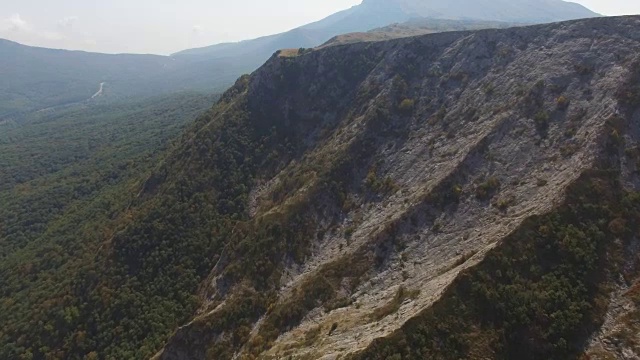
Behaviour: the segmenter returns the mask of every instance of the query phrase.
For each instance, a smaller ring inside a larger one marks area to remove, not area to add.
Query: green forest
[[[93,349],[95,341],[87,336],[91,328],[105,331],[97,318],[89,319],[85,306],[88,286],[100,276],[106,265],[104,244],[112,237],[118,223],[125,220],[117,215],[124,213],[145,179],[185,127],[212,105],[214,97],[197,93],[180,94],[112,105],[75,106],[58,110],[35,113],[0,124],[0,254],[0,324],[0,359],[95,358],[89,349]],[[108,301],[109,294],[100,294],[99,301]],[[122,336],[114,326],[110,331],[114,336]]]

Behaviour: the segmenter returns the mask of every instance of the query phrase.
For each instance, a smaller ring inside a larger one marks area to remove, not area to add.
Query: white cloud
[[[94,47],[97,45],[97,41],[87,35],[83,41],[81,42],[85,45],[90,47]]]
[[[61,25],[67,26],[65,28],[69,30],[75,20],[72,18],[66,18],[58,23],[58,28],[48,29],[43,29],[39,28],[22,18],[20,14],[16,13],[6,18],[0,20],[0,35],[10,37],[14,40],[24,43],[38,45],[47,45],[51,43],[56,43],[65,40],[68,38],[64,33],[70,33],[70,31],[62,31]]]
[[[204,27],[200,25],[194,25],[192,29],[192,33],[197,34],[199,34],[203,32],[204,31]]]
[[[58,22],[57,24],[58,28],[62,30],[63,31],[71,31],[78,20],[78,17],[74,16],[68,16],[70,17],[66,17]]]
[[[8,29],[11,31],[31,31],[31,26],[19,15],[21,14],[12,14],[9,18],[4,21],[8,25]]]
[[[39,36],[46,40],[48,40],[57,41],[66,39],[66,37],[62,34],[58,32],[55,32],[46,31],[38,33]]]

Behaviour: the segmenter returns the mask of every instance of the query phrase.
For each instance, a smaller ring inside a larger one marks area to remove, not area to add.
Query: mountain
[[[250,54],[234,53],[231,49],[222,56],[181,56],[133,55],[129,54],[113,55],[31,47],[0,39],[0,74],[4,80],[0,86],[0,119],[14,119],[30,112],[82,103],[107,103],[136,98],[142,98],[190,91],[221,92],[234,82],[237,77],[258,67],[277,49],[293,44],[307,44],[304,37],[290,36],[287,41],[249,50]],[[376,39],[383,33],[386,38],[414,35],[430,32],[482,27],[501,27],[502,23],[462,21],[425,21],[402,24],[403,32],[378,30]],[[358,35],[347,40],[335,39],[333,45],[340,41],[351,42],[355,41],[376,40]],[[318,37],[313,43],[324,41],[329,37]]]
[[[465,0],[442,1],[437,0],[418,1],[414,0],[365,0],[362,5],[379,7],[387,11],[398,8],[403,13],[409,16],[415,16],[445,19],[468,19],[533,23],[538,23],[594,17],[599,15],[579,4],[560,0],[481,0],[477,1]]]
[[[213,266],[197,290],[202,305],[190,320],[178,329],[155,359],[229,359],[233,358],[292,359],[461,359],[567,359],[633,356],[639,354],[637,324],[640,314],[639,256],[636,235],[640,213],[638,133],[640,106],[640,17],[602,18],[518,28],[433,34],[405,39],[331,47],[313,51],[280,53],[224,95],[209,118],[150,180],[139,201],[167,195],[171,188],[183,189],[180,201],[165,208],[197,206],[188,222],[213,227]],[[183,236],[143,226],[156,218],[144,214],[138,224],[114,240],[114,251],[123,253],[123,264],[145,264],[130,254],[153,253]],[[202,223],[203,195],[214,207],[206,218],[243,216],[225,226],[215,219]]]
[[[0,39],[0,75],[4,78],[0,88],[0,118],[6,118],[17,114],[86,101],[97,94],[104,95],[99,100],[108,101],[160,95],[183,91],[200,91],[219,92],[227,88],[239,75],[254,71],[277,50],[291,48],[314,48],[341,34],[363,32],[397,23],[404,23],[413,19],[420,19],[422,31],[389,32],[384,38],[413,35],[432,31],[438,27],[445,31],[475,28],[484,22],[488,27],[504,27],[496,22],[519,23],[535,23],[598,16],[580,5],[557,0],[516,0],[485,1],[458,0],[454,2],[403,0],[367,0],[361,4],[318,21],[283,33],[235,43],[221,44],[199,49],[186,50],[170,56],[138,55],[111,55],[29,47]],[[416,22],[408,22],[402,26],[410,29]],[[441,19],[458,21],[451,21],[443,28]]]
[[[497,0],[484,0],[480,1],[466,0],[445,1],[437,0],[365,0],[361,4],[337,13],[319,21],[283,33],[235,43],[225,43],[202,48],[186,50],[173,55],[178,56],[199,56],[218,57],[257,56],[261,57],[268,56],[278,49],[295,48],[310,48],[318,46],[333,37],[342,34],[367,31],[397,23],[403,23],[416,18],[455,20],[466,20],[520,23],[540,23],[594,17],[599,15],[578,4],[557,0]]]
[[[324,43],[319,48],[358,42],[366,42],[381,41],[441,32],[470,30],[506,28],[516,26],[521,26],[524,24],[490,21],[466,20],[448,20],[419,18],[415,18],[403,23],[398,23],[364,32],[360,32],[348,33],[336,36]]]
[[[0,39],[0,74],[4,80],[0,86],[0,119],[16,118],[30,112],[82,103],[107,103],[136,98],[142,98],[190,91],[221,92],[234,82],[237,77],[258,67],[277,49],[294,44],[307,44],[307,38],[292,36],[285,41],[236,53],[231,49],[222,56],[211,55],[201,56],[180,56],[134,55],[128,54],[112,55],[31,47]],[[381,28],[376,34],[383,34],[387,38],[420,34],[430,32],[482,27],[501,27],[502,23],[462,21],[450,21],[445,24],[441,21],[425,21],[403,24],[401,33],[396,29],[387,33]],[[359,35],[350,37],[350,42],[369,40]],[[330,37],[318,37],[313,43],[320,43]]]
[[[183,91],[221,91],[247,67],[237,62],[217,61],[213,63],[207,60],[189,61],[154,55],[112,55],[31,47],[0,39],[0,75],[4,79],[0,85],[0,119],[19,114],[59,106],[83,102],[95,95],[102,95],[97,100],[120,100],[132,97],[147,97]]]
[[[322,359],[343,357],[349,359],[532,359],[631,358],[639,355],[640,267],[637,234],[640,229],[640,116],[640,16],[592,19],[516,28],[452,32],[275,54],[258,71],[242,77],[166,149],[147,157],[115,162],[59,190],[78,170],[47,180],[49,195],[30,202],[29,212],[6,210],[0,219],[0,269],[0,358],[109,359]],[[11,188],[13,198],[28,198],[41,187],[25,183]],[[63,189],[88,201],[66,205],[57,200]],[[31,221],[32,214],[52,219],[46,226]],[[110,186],[94,195],[96,178]],[[125,125],[138,123],[124,116]],[[89,148],[95,141],[82,137]],[[116,146],[127,146],[126,136]]]

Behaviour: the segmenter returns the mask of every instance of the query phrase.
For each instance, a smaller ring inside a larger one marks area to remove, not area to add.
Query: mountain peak
[[[513,21],[529,23],[561,21],[601,16],[579,4],[560,0],[450,0],[446,1],[440,0],[427,0],[423,1],[413,0],[363,0],[362,7],[392,8],[399,9],[408,16],[447,19],[468,19],[502,21]]]

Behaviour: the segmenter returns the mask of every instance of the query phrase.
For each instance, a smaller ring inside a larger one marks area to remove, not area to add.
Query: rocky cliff
[[[640,17],[621,17],[584,20],[508,29],[442,33],[375,43],[358,43],[293,54],[279,53],[249,77],[243,77],[197,125],[162,168],[147,183],[139,199],[180,191],[179,202],[211,201],[218,214],[239,213],[205,230],[224,239],[207,280],[200,288],[201,307],[190,322],[178,328],[157,359],[291,358],[295,359],[380,358],[500,358],[531,348],[528,358],[570,358],[586,353],[617,358],[638,358],[637,331],[620,340],[621,318],[633,319],[638,299],[634,287],[638,258],[634,192],[639,190],[638,153],[640,111]],[[428,334],[421,340],[407,338],[408,330],[417,328]],[[506,314],[511,321],[482,317],[483,311]],[[429,330],[432,325],[446,322],[464,327]],[[494,292],[477,290],[483,282],[488,287],[506,283]],[[206,182],[206,174],[220,174],[221,183]],[[521,298],[519,290],[535,286],[538,291]],[[538,304],[513,314],[514,304]],[[115,238],[116,248],[134,229]],[[468,301],[467,307],[441,309]]]

